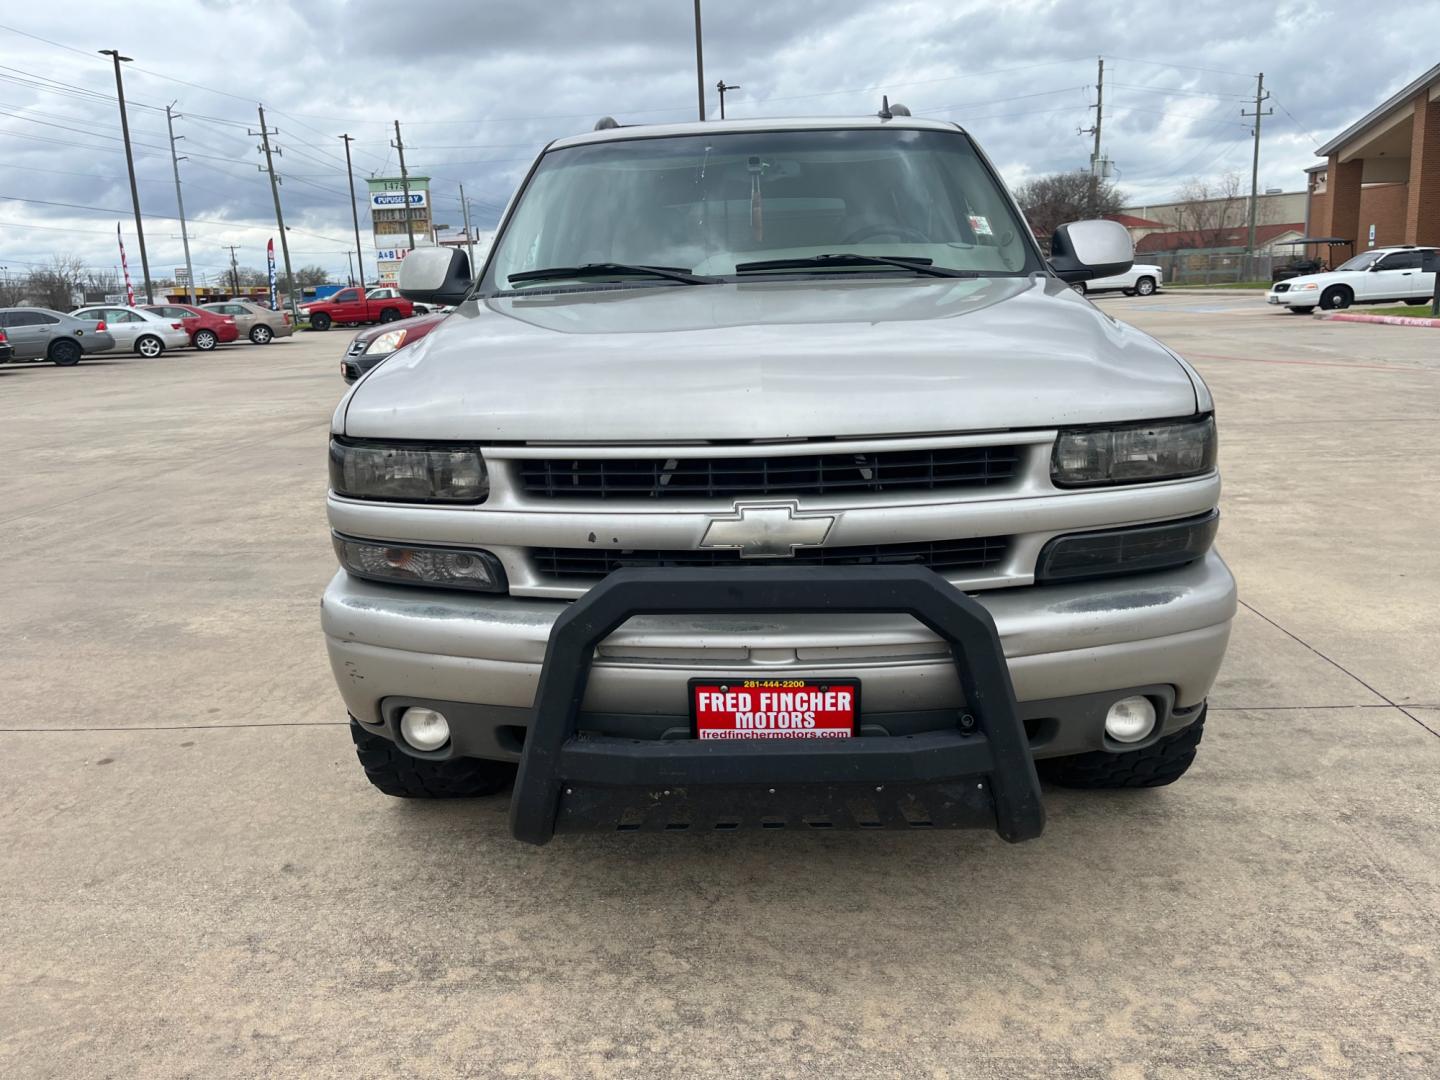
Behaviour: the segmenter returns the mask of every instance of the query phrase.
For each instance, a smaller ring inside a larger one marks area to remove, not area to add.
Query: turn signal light
[[[102,320],[97,322],[96,329],[97,332],[105,332],[107,328],[106,323]]]

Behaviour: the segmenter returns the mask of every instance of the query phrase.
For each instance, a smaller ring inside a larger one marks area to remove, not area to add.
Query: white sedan
[[[1275,283],[1267,293],[1267,303],[1286,307],[1293,313],[1309,313],[1317,307],[1328,310],[1343,309],[1358,301],[1376,303],[1394,301],[1428,302],[1434,294],[1436,274],[1422,270],[1425,252],[1437,249],[1411,246],[1398,246],[1368,250],[1352,258],[1333,270],[1304,275]]]
[[[72,312],[73,317],[104,322],[106,332],[115,337],[115,351],[131,350],[147,359],[161,356],[167,348],[184,348],[190,344],[190,337],[182,321],[166,318],[139,307],[118,306],[90,306]]]
[[[1159,265],[1134,263],[1127,272],[1107,277],[1090,280],[1075,285],[1076,291],[1084,293],[1119,290],[1128,295],[1149,296],[1160,290],[1163,283],[1163,272]]]

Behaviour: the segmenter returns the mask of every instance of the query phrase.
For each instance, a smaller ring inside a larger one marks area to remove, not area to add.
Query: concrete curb
[[[1382,324],[1440,329],[1440,318],[1360,314],[1351,314],[1340,312],[1316,312],[1314,317],[1331,321]]]

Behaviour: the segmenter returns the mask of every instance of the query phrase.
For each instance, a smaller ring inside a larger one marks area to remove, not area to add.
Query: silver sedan
[[[178,349],[189,345],[189,334],[181,321],[166,318],[136,307],[106,305],[82,308],[72,313],[74,317],[88,320],[92,319],[105,323],[105,330],[113,336],[118,350],[131,350],[147,359],[161,356],[167,348]]]

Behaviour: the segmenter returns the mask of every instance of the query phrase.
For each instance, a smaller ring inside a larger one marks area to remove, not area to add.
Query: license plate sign
[[[702,740],[850,738],[855,735],[859,713],[859,680],[852,679],[801,680],[796,679],[691,680],[690,687],[695,737]]]

